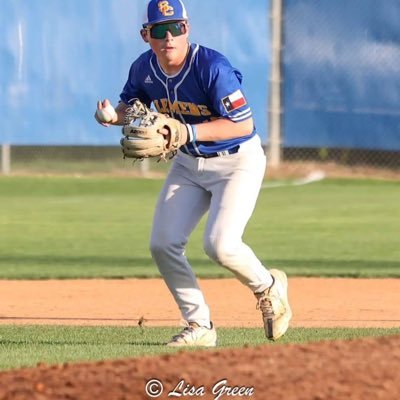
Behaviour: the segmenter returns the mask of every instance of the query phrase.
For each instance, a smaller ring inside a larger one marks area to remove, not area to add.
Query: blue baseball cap
[[[185,6],[181,0],[152,0],[148,3],[144,19],[143,27],[169,21],[187,20],[188,18]]]

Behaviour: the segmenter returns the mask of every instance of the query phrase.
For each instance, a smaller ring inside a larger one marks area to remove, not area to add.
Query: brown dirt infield
[[[179,326],[180,315],[176,306],[163,281],[159,279],[94,280],[39,280],[35,281],[9,280],[0,281],[0,324],[111,325],[137,326],[138,320],[143,317],[147,326]],[[400,279],[289,278],[289,295],[294,315],[291,327],[400,327]],[[249,290],[236,279],[198,280],[211,310],[213,320],[216,326],[231,326],[254,327],[261,325],[259,312],[255,308],[255,300]]]
[[[297,400],[400,399],[400,336],[374,339],[370,338],[348,341],[325,342],[303,345],[260,346],[256,348],[207,350],[131,360],[123,360],[38,367],[0,373],[0,400],[18,399],[148,399],[145,390],[146,382],[152,378],[161,380],[164,386],[163,400],[181,381],[180,398],[228,399],[237,398]],[[179,314],[162,280],[122,280],[0,281],[0,324],[116,325],[137,326],[139,318],[143,317],[147,326],[179,325]],[[400,279],[352,279],[290,278],[289,282],[290,298],[294,313],[292,327],[400,327]],[[216,326],[261,326],[261,321],[253,298],[246,288],[233,279],[220,280],[200,280]],[[232,391],[219,397],[217,391],[224,384],[214,385],[225,378]],[[198,395],[189,395],[196,390]]]

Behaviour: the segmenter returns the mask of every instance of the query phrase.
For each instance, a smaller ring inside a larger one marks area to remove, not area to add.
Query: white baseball
[[[96,114],[100,121],[107,123],[111,122],[118,117],[114,108],[111,104],[110,104],[101,109],[97,109]]]

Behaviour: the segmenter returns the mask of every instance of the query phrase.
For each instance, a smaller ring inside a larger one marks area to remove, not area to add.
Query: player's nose
[[[165,40],[169,41],[173,40],[173,36],[170,31],[167,31],[166,33]]]

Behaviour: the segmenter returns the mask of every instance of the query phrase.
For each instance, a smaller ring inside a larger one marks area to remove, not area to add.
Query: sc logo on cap
[[[158,8],[161,13],[165,16],[173,16],[174,14],[174,8],[171,6],[170,5],[168,1],[160,1],[158,4]]]

